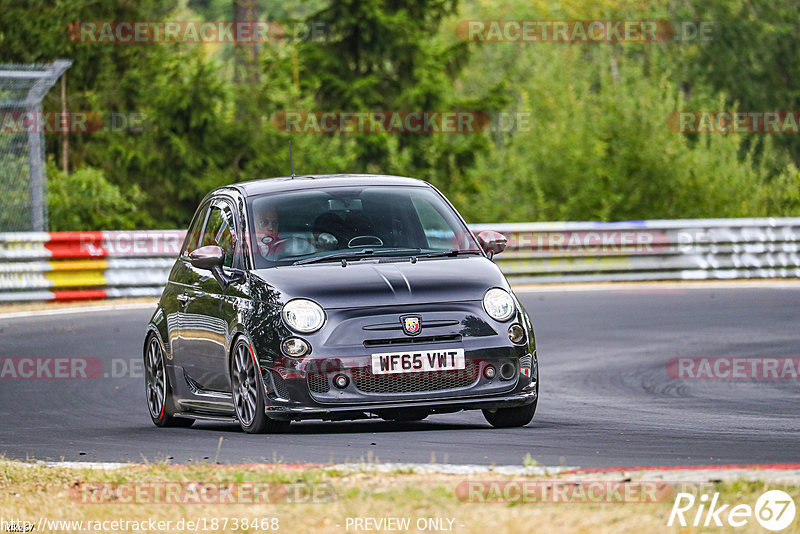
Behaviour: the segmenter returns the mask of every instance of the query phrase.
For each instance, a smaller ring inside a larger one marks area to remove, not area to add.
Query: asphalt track
[[[541,401],[534,421],[523,429],[493,430],[478,411],[435,416],[419,423],[392,423],[380,421],[294,423],[290,434],[253,436],[244,434],[233,424],[197,423],[191,429],[159,429],[151,424],[146,409],[141,376],[87,379],[0,379],[0,454],[17,459],[84,461],[149,461],[242,463],[247,462],[332,462],[361,461],[521,465],[527,454],[541,465],[598,466],[734,464],[798,462],[800,457],[800,380],[679,380],[669,377],[665,365],[673,357],[800,357],[800,289],[783,287],[661,289],[657,286],[641,289],[518,293],[534,319],[541,369]],[[107,371],[126,374],[121,365],[111,370],[111,359],[140,361],[143,330],[152,310],[140,309],[0,319],[0,357],[89,356],[105,359]]]

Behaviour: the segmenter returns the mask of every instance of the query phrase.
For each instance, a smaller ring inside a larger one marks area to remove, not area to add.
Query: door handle
[[[178,295],[177,298],[178,301],[184,304],[188,303],[191,299],[190,295],[184,293]]]

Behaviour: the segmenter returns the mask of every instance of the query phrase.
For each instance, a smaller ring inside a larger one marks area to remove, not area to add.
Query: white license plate
[[[464,349],[447,349],[424,351],[413,351],[371,354],[372,374],[414,373],[429,371],[454,370],[465,369],[465,360]]]

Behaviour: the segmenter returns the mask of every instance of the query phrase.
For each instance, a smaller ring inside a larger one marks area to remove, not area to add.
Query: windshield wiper
[[[374,251],[375,254],[387,254],[387,253],[392,255],[396,254],[401,255],[416,255],[421,252],[421,248],[382,248]]]
[[[398,254],[415,254],[419,253],[421,249],[417,248],[387,248],[381,249],[363,248],[365,249],[349,251],[323,256],[314,257],[296,261],[292,265],[299,265],[308,264],[326,261],[332,261],[357,257],[362,256],[368,256],[383,255],[387,253]]]
[[[343,259],[365,255],[370,255],[374,253],[374,250],[369,248],[356,251],[349,251],[323,256],[319,256],[296,261],[292,265],[300,265],[333,260]]]
[[[480,251],[472,249],[452,249],[448,250],[438,251],[422,254],[417,257],[423,258],[448,257],[453,257],[457,256],[461,254],[468,254],[481,255]]]

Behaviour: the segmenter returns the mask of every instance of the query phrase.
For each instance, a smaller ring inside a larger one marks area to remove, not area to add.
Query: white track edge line
[[[114,311],[123,311],[149,308],[155,310],[157,303],[156,299],[153,302],[145,303],[111,304],[107,305],[89,306],[68,308],[60,308],[49,310],[35,310],[5,313],[0,313],[0,320],[7,319],[37,317],[58,315],[65,314],[92,313]]]
[[[663,470],[657,466],[641,470],[628,470],[622,467],[618,468],[611,467],[602,472],[580,472],[580,468],[567,466],[528,466],[510,465],[500,466],[444,464],[396,463],[369,464],[363,463],[344,463],[314,466],[319,469],[351,473],[355,472],[427,474],[459,475],[538,476],[551,476],[562,477],[566,480],[617,480],[621,478],[629,480],[648,480],[681,483],[690,482],[707,484],[721,481],[728,482],[743,480],[791,484],[800,484],[800,469],[759,469],[755,466],[749,467],[722,466],[718,469],[701,469],[694,466],[663,466]],[[109,470],[147,467],[149,464],[110,462],[64,462],[22,461],[6,460],[28,467],[42,467],[76,469],[96,469]],[[293,469],[295,464],[278,464],[266,463],[264,467]],[[221,464],[221,468],[236,467],[236,464]],[[171,464],[190,466],[194,464]],[[251,466],[255,464],[250,463],[242,465]]]

